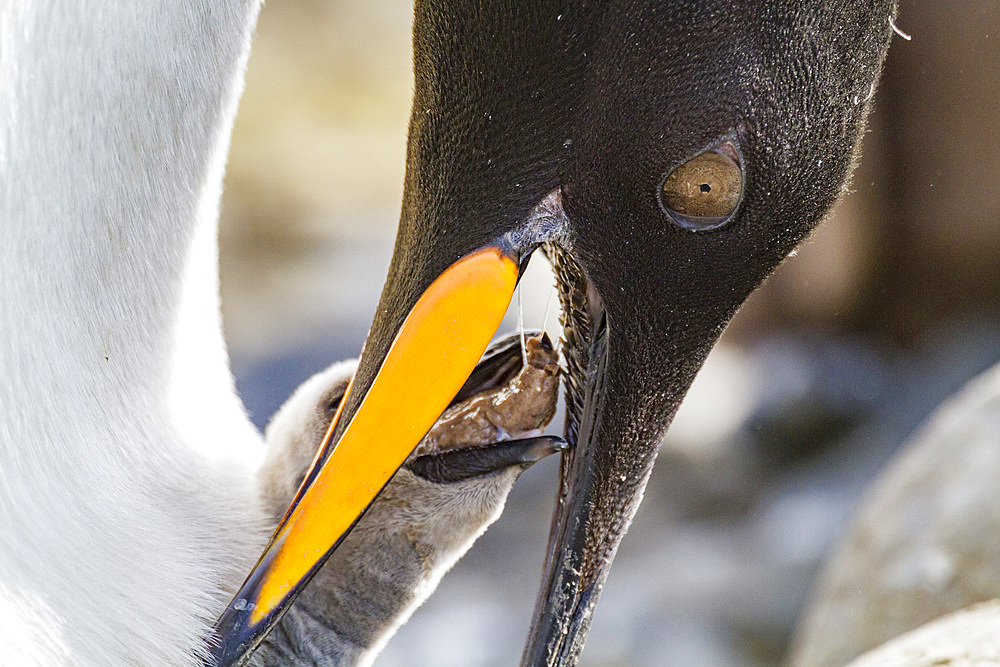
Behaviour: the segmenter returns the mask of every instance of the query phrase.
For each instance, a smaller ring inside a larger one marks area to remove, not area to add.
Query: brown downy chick
[[[513,483],[528,466],[565,446],[561,439],[536,437],[554,415],[559,379],[557,356],[545,335],[526,340],[524,365],[518,337],[507,338],[488,353],[462,391],[257,651],[253,663],[259,665],[368,665],[387,640],[436,587],[441,577],[500,514]],[[323,371],[302,385],[271,421],[266,434],[269,450],[262,474],[263,496],[276,521],[281,517],[306,472],[344,394],[355,362],[343,362]]]

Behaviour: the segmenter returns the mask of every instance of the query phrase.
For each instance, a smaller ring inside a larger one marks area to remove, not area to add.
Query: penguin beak
[[[568,388],[566,437],[571,447],[563,453],[559,494],[552,523],[544,575],[521,665],[548,666],[576,664],[588,635],[591,618],[619,543],[639,506],[658,448],[659,440],[675,409],[649,400],[670,384],[647,385],[642,352],[610,325],[628,324],[618,321],[610,322],[592,291],[587,308],[590,331],[571,333],[569,343],[577,333],[576,343],[564,346],[570,375],[564,381]],[[675,396],[678,404],[684,389]]]
[[[492,244],[464,256],[438,275],[420,294],[387,346],[368,343],[359,369],[313,463],[291,505],[252,572],[215,625],[210,665],[230,665],[244,662],[410,454],[467,381],[497,329],[508,306],[519,277],[519,262],[512,251]],[[376,366],[376,374],[358,378],[363,369]]]
[[[695,311],[703,323],[673,304],[678,289],[668,274],[643,261],[640,253],[619,253],[615,244],[597,240],[588,252],[577,252],[551,244],[545,247],[558,276],[563,321],[566,404],[565,436],[570,446],[562,455],[560,487],[550,535],[545,570],[522,665],[551,667],[576,664],[587,637],[591,619],[617,549],[641,501],[662,438],[695,375],[732,312],[705,313],[708,308]],[[588,226],[580,223],[578,240],[588,243]],[[656,276],[657,280],[642,282],[642,275]]]
[[[603,314],[598,314],[600,331],[595,339],[581,341],[588,349],[582,360],[587,370],[584,381],[573,385],[578,392],[577,401],[567,400],[567,437],[573,448],[564,454],[561,464],[559,493],[554,513],[542,582],[528,639],[522,659],[522,665],[553,665],[574,664],[588,633],[590,618],[614,554],[613,538],[601,532],[608,522],[595,507],[610,507],[618,525],[628,525],[632,515],[627,508],[631,475],[610,478],[610,465],[599,460],[611,452],[597,436],[602,429],[606,413],[607,333]],[[611,554],[605,552],[610,544]]]

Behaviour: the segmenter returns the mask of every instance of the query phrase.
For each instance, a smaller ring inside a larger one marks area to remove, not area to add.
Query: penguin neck
[[[226,153],[259,0],[193,0],[188,2],[108,3],[97,0],[37,0],[0,8],[0,384],[0,618],[19,618],[24,630],[3,634],[0,644],[33,664],[189,664],[202,643],[213,613],[220,611],[267,538],[249,470],[261,445],[234,392],[221,335],[217,285],[217,211]]]
[[[61,460],[77,471],[80,460],[113,443],[118,457],[147,460],[148,429],[177,431],[175,441],[211,454],[212,444],[239,443],[240,448],[256,439],[235,396],[222,338],[218,307],[217,214],[226,154],[259,0],[111,5],[97,1],[43,0],[0,12],[0,214],[6,233],[0,248],[0,346],[0,462],[14,459],[31,468],[29,457],[40,454],[49,467]]]

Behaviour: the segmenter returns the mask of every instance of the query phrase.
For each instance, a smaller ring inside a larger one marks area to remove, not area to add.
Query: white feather
[[[253,474],[261,458],[261,442],[235,395],[222,340],[217,303],[216,226],[221,177],[259,0],[214,0],[101,2],[94,0],[23,0],[0,5],[0,362],[0,657],[20,665],[192,664],[210,623],[252,564],[267,535]]]

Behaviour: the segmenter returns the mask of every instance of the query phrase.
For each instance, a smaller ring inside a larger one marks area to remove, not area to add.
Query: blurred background
[[[851,192],[810,240],[743,308],[706,364],[667,438],[642,507],[617,556],[583,658],[583,665],[778,665],[812,578],[868,483],[935,404],[1000,357],[1000,67],[1000,1],[965,0],[960,9],[939,0],[903,0],[897,24],[914,39],[894,39]],[[253,420],[260,426],[301,381],[334,361],[357,355],[375,307],[390,257],[399,207],[412,80],[410,57],[411,0],[286,0],[269,4],[262,12],[228,164],[221,235],[222,300],[226,333],[238,387]],[[530,620],[556,486],[556,461],[549,460],[529,471],[513,491],[505,513],[390,643],[376,665],[516,665]],[[537,257],[521,287],[524,321],[528,328],[556,328],[550,274]]]

